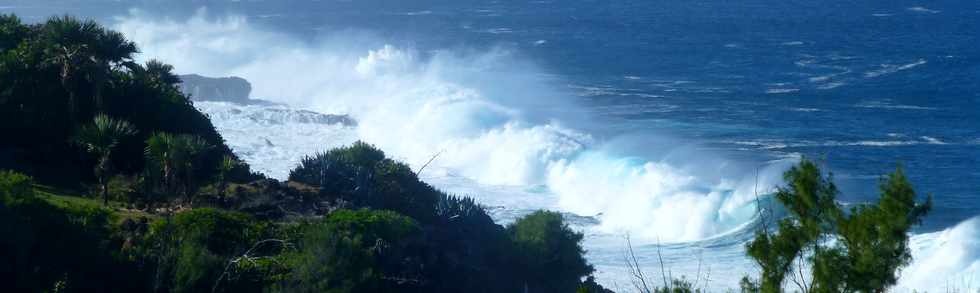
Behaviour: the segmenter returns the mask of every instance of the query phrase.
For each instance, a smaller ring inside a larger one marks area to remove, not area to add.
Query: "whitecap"
[[[815,108],[808,108],[798,107],[796,108],[790,108],[791,111],[802,112],[815,112],[822,111],[821,109]]]
[[[926,136],[921,136],[920,138],[929,144],[939,145],[943,145],[948,144],[934,137]]]
[[[819,86],[816,88],[823,90],[827,90],[837,88],[846,85],[846,84],[847,83],[838,81],[839,82],[830,82]]]
[[[421,11],[414,11],[410,12],[400,13],[400,15],[411,16],[429,15],[433,13],[431,10],[423,10]]]
[[[493,34],[503,34],[514,33],[513,29],[509,28],[490,28],[492,29],[488,29],[481,31],[483,32]]]
[[[930,9],[922,6],[916,6],[914,7],[910,7],[906,9],[909,11],[921,13],[925,13],[934,14],[939,13],[942,11]]]
[[[882,101],[867,101],[861,102],[855,105],[855,107],[864,108],[878,109],[899,110],[936,110],[938,108],[913,105],[898,104],[894,104],[887,100]]]
[[[918,66],[926,64],[928,62],[924,59],[920,59],[911,63],[898,65],[894,64],[884,64],[880,65],[880,69],[868,71],[863,75],[867,78],[875,78],[883,75],[890,74],[914,68]]]
[[[795,88],[773,88],[771,89],[767,89],[766,92],[768,94],[779,94],[794,93],[799,91],[801,89]]]

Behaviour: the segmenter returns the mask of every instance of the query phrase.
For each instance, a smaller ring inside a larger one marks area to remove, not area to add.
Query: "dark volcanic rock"
[[[221,101],[243,103],[251,103],[254,101],[249,98],[252,88],[249,82],[242,78],[236,77],[226,77],[218,78],[206,77],[194,74],[180,76],[182,82],[179,89],[185,94],[190,95],[193,100],[210,101]]]

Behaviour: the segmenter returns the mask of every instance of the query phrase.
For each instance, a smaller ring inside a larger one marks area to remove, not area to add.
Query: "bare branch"
[[[226,265],[222,273],[216,281],[212,288],[212,293],[216,291],[220,284],[222,280],[229,276],[231,267],[243,261],[254,263],[256,259],[259,259],[263,257],[252,257],[251,255],[253,252],[264,244],[269,243],[280,243],[284,247],[290,247],[290,245],[287,241],[279,239],[264,239],[266,240],[261,240],[255,243],[251,248],[244,252],[241,256],[230,259]]]
[[[442,150],[441,150],[434,155],[424,164],[419,169],[416,173],[416,176],[419,176],[424,169],[431,163],[440,155],[446,150],[444,149]]]
[[[670,289],[670,285],[668,281],[668,279],[665,273],[664,263],[663,260],[661,251],[661,247],[659,238],[658,236],[657,245],[657,254],[661,269],[661,273],[663,280],[664,284],[664,288],[666,288]]]
[[[632,247],[630,236],[627,234],[625,237],[627,247],[624,256],[628,271],[632,275],[631,281],[637,290],[642,293],[648,293],[653,292],[646,281],[646,278],[642,270]]]

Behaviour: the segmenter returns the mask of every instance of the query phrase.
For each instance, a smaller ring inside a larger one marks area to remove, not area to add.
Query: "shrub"
[[[789,216],[778,221],[778,232],[760,231],[754,240],[747,244],[747,253],[762,269],[760,278],[756,281],[745,277],[741,285],[744,291],[759,292],[781,292],[787,273],[803,269],[798,266],[806,264],[812,267],[809,282],[794,282],[803,292],[881,292],[895,284],[897,271],[908,263],[911,257],[908,246],[908,233],[912,226],[920,221],[931,206],[931,198],[922,204],[915,203],[915,193],[900,167],[881,184],[881,195],[877,203],[858,206],[846,214],[835,200],[838,192],[829,175],[825,176],[813,162],[804,159],[784,174],[787,186],[779,189],[775,196],[789,211]]]
[[[184,292],[200,292],[212,290],[224,272],[228,260],[247,251],[253,243],[269,233],[268,228],[244,214],[206,208],[200,208],[179,213],[170,218],[158,220],[151,225],[144,243],[143,256],[155,265],[155,281],[153,285],[155,291]],[[264,280],[242,279],[240,283],[222,283],[221,289],[230,291],[235,288],[247,291],[257,291],[261,289],[261,285]]]
[[[591,273],[593,269],[583,258],[584,251],[581,245],[583,234],[574,231],[565,223],[560,213],[546,211],[537,211],[518,220],[507,227],[511,239],[518,250],[518,258],[517,263],[523,268],[519,275],[523,276],[526,288],[530,288],[530,292],[573,292],[582,278]]]
[[[33,180],[27,176],[16,172],[4,170],[0,170],[0,199],[4,202],[10,202],[16,200],[22,200],[31,199],[34,197]]]
[[[383,152],[366,143],[356,142],[351,146],[334,149],[303,159],[298,167],[290,172],[289,180],[319,187],[323,195],[338,196],[359,206],[382,210],[392,210],[411,217],[422,222],[431,222],[435,206],[440,197],[441,193],[419,179],[407,165],[386,158]]]
[[[293,268],[289,279],[276,286],[275,290],[293,292],[392,292],[409,287],[418,286],[418,273],[407,255],[414,243],[411,237],[415,237],[420,230],[414,220],[390,211],[351,210],[338,210],[319,222],[309,224],[301,229],[302,233],[297,251],[287,256]]]
[[[136,267],[115,255],[119,245],[113,238],[110,224],[114,218],[113,214],[102,208],[81,207],[59,208],[33,196],[30,178],[17,173],[2,171],[0,177],[0,226],[0,267],[0,278],[5,282],[0,287],[1,292],[37,292],[51,290],[56,287],[66,292],[81,291],[124,292],[141,290],[142,281]]]

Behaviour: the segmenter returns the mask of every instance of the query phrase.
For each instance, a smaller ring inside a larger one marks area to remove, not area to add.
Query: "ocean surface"
[[[803,156],[813,159],[832,172],[845,205],[875,200],[880,177],[902,165],[921,196],[932,194],[935,207],[912,237],[914,260],[901,276],[899,291],[980,289],[980,95],[980,1],[737,1],[715,0],[675,1],[429,1],[22,1],[0,0],[0,13],[15,13],[34,23],[54,14],[70,13],[96,18],[127,34],[142,47],[142,60],[157,58],[174,65],[179,73],[244,77],[253,84],[252,97],[282,103],[275,107],[198,101],[234,150],[262,173],[282,180],[302,156],[362,139],[417,168],[435,157],[420,177],[445,191],[478,198],[501,224],[540,208],[560,210],[587,236],[585,246],[603,284],[623,292],[632,290],[623,259],[627,234],[647,275],[661,276],[661,256],[670,276],[683,276],[717,292],[736,287],[741,276],[758,272],[742,249],[772,204],[767,195],[780,183],[782,170]],[[358,120],[358,127],[319,123],[303,110],[348,115]]]

